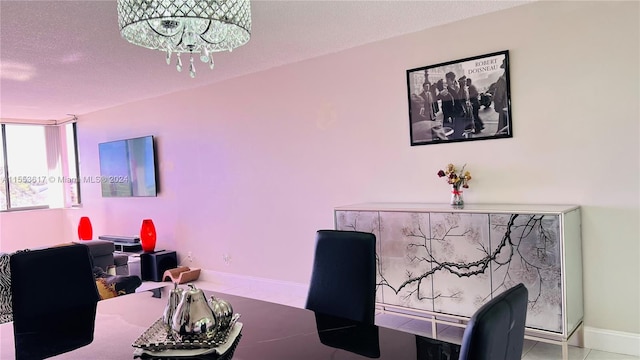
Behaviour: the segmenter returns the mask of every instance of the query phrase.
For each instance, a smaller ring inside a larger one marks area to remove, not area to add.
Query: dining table
[[[213,296],[231,303],[234,313],[240,315],[236,325],[241,326],[238,335],[230,337],[226,353],[185,357],[175,351],[171,357],[163,357],[162,351],[133,356],[136,349],[132,345],[162,317],[169,297],[165,296],[158,298],[147,292],[124,295],[115,298],[98,301],[93,338],[90,344],[51,358],[56,359],[72,359],[85,360],[150,358],[197,359],[274,360],[382,359],[403,360],[457,360],[461,345],[372,324],[366,324],[318,313],[305,309],[225,293],[205,291],[207,298]],[[13,336],[13,328],[11,323],[0,324],[0,359],[14,359],[16,352]]]

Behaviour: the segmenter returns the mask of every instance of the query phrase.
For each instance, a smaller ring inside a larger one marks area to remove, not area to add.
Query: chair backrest
[[[317,234],[311,281],[306,304],[306,308],[316,312],[371,324],[374,324],[375,307],[376,271],[376,257],[375,253],[376,243],[375,234],[353,231],[319,230]]]
[[[75,244],[57,247],[19,252],[12,255],[10,261],[14,336],[17,359],[40,359],[67,352],[93,342],[96,308],[99,297],[92,271],[92,263],[87,246]]]
[[[468,323],[463,336],[459,360],[514,360],[521,359],[523,346],[528,298],[528,292],[524,284],[518,284],[493,298],[474,313]]]

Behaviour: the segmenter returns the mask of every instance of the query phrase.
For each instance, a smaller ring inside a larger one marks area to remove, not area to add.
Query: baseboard
[[[271,294],[287,294],[293,297],[300,298],[305,298],[308,291],[309,285],[300,283],[256,277],[235,274],[223,272],[207,270],[202,270],[198,280],[204,282],[215,284],[217,288],[227,289],[232,294],[236,288],[241,289],[261,289],[268,288],[267,294],[259,294],[262,292],[259,290],[254,295],[265,300],[278,302],[270,298]],[[295,306],[299,305],[297,301]]]
[[[585,326],[584,329],[584,347],[596,350],[636,356],[640,356],[640,334],[602,329]]]

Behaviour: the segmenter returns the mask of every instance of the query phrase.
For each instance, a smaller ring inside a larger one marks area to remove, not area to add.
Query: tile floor
[[[306,289],[300,289],[284,293],[267,284],[263,286],[222,285],[216,283],[199,281],[195,283],[199,288],[268,301],[303,308],[306,297]],[[419,335],[431,336],[431,322],[424,321],[387,313],[377,313],[376,318],[376,325],[393,328]],[[525,340],[522,360],[562,360],[562,346],[529,340]],[[573,346],[569,346],[569,360],[640,360],[640,357],[606,352]],[[453,326],[438,325],[437,332],[438,338],[447,341],[460,344],[464,328]]]

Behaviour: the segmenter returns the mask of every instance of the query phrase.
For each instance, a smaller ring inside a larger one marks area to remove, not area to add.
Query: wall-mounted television
[[[157,196],[156,160],[153,135],[143,137],[100,143],[99,148],[100,176],[102,197],[150,197]]]

